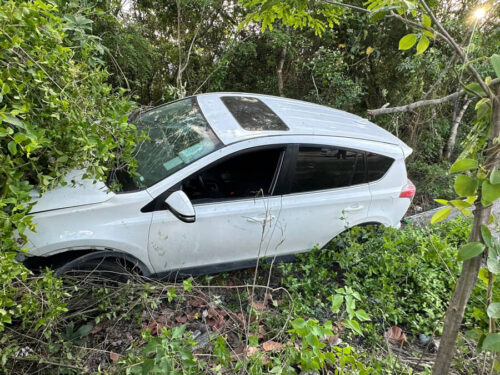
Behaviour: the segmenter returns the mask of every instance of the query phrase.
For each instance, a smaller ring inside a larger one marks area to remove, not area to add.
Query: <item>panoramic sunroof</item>
[[[243,129],[251,131],[280,131],[289,130],[288,126],[283,122],[279,116],[275,113],[265,104],[257,98],[238,96],[225,96],[220,98],[225,105]]]

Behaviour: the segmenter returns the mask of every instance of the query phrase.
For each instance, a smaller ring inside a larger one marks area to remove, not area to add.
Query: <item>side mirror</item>
[[[187,223],[191,223],[195,222],[195,211],[193,206],[190,200],[184,192],[180,190],[178,190],[169,195],[165,202],[168,206],[171,212],[179,219]]]

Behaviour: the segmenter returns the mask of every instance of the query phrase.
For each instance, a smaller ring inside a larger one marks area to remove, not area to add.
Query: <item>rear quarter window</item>
[[[392,158],[385,156],[373,153],[366,153],[367,167],[367,182],[372,182],[378,180],[383,177],[392,165],[394,161]]]

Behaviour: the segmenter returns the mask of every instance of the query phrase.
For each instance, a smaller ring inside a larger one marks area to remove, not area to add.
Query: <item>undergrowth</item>
[[[90,275],[49,285],[39,283],[47,277],[26,276],[15,285],[19,297],[28,292],[38,313],[6,324],[0,343],[1,364],[4,372],[14,374],[29,373],[70,374],[91,373],[114,374],[203,374],[263,373],[298,374],[304,371],[343,374],[399,374],[428,373],[432,362],[432,348],[419,344],[419,337],[429,338],[439,334],[442,318],[460,267],[455,257],[458,246],[468,239],[469,221],[460,218],[429,228],[410,225],[401,230],[373,228],[353,229],[339,237],[327,248],[302,254],[292,263],[261,267],[257,276],[257,285],[252,285],[253,269],[189,279],[174,283],[135,277],[125,284],[106,284]],[[454,367],[465,373],[473,373],[480,358],[474,352],[474,331],[462,337],[458,355],[468,359],[455,362]],[[464,327],[475,326],[485,318],[479,315],[483,285],[481,279],[471,301]],[[406,334],[396,345],[383,333],[395,327]]]

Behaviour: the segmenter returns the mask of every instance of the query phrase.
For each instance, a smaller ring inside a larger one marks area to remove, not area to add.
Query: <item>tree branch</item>
[[[384,107],[377,109],[372,109],[367,111],[370,116],[376,116],[384,114],[396,113],[401,112],[411,112],[415,109],[422,106],[433,105],[441,104],[452,100],[459,97],[466,92],[462,90],[441,98],[423,100],[408,104],[403,106],[393,107]]]
[[[442,39],[446,42],[450,43],[450,42],[447,37],[443,34],[429,27],[425,26],[413,21],[406,19],[408,18],[402,17],[402,16],[391,11],[389,15],[385,16],[388,17],[392,17],[397,19],[404,23],[416,28],[423,30],[429,31],[429,32]]]
[[[436,25],[439,30],[446,38],[452,48],[456,51],[463,61],[469,71],[486,94],[491,100],[494,97],[486,84],[472,64],[468,64],[467,56],[463,50],[455,41],[437,19],[433,12],[424,0],[420,0],[422,5],[432,20]]]
[[[461,90],[441,98],[422,100],[402,106],[394,107],[384,107],[377,109],[368,110],[368,114],[371,116],[376,116],[384,114],[396,113],[401,112],[411,112],[415,109],[424,106],[441,104],[450,101],[459,97],[467,92],[466,90]],[[497,79],[492,80],[491,85],[495,84],[500,82],[500,78],[495,78]]]
[[[367,9],[363,8],[348,4],[342,3],[336,1],[330,0],[322,0],[322,1],[330,4],[333,5],[347,8],[362,12],[366,13],[370,13],[371,12]]]

